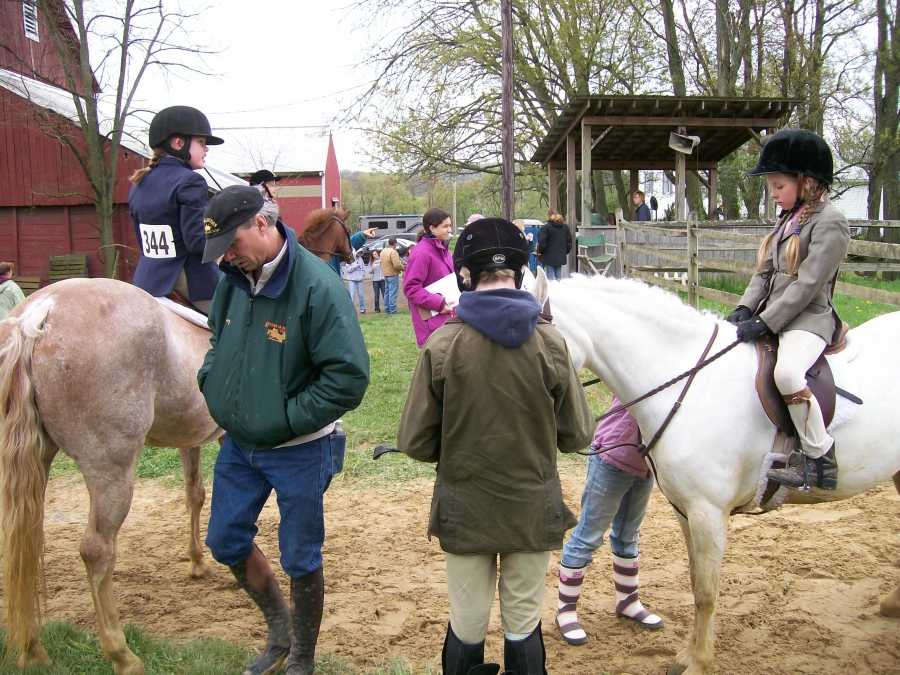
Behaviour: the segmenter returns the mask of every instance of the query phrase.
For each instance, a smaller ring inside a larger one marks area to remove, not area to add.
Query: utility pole
[[[457,205],[457,174],[458,173],[454,172],[453,179],[453,189],[452,212],[452,231],[454,235],[458,234]]]
[[[513,61],[512,38],[512,13],[511,0],[501,0],[501,56],[502,72],[501,117],[502,134],[501,139],[501,209],[503,218],[511,221],[514,217],[514,167],[513,144]]]

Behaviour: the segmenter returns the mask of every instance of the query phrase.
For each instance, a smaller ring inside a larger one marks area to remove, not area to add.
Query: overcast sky
[[[348,17],[347,0],[217,0],[214,9],[204,11],[196,25],[202,26],[198,41],[222,52],[207,59],[216,77],[189,74],[166,81],[157,74],[144,80],[140,92],[147,108],[158,110],[170,105],[192,105],[209,115],[213,132],[227,140],[225,145],[211,148],[207,160],[213,165],[228,171],[255,170],[259,153],[277,164],[275,170],[299,170],[320,168],[308,165],[323,147],[320,134],[333,116],[373,79],[373,72],[353,67],[363,59],[369,36],[351,30],[354,23],[367,18],[358,13]],[[332,129],[340,169],[367,169],[360,149],[365,140],[363,133]],[[262,129],[262,127],[312,126],[308,129]]]

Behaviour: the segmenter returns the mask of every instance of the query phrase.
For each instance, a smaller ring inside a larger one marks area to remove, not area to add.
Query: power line
[[[241,114],[246,113],[261,112],[300,105],[317,101],[353,91],[365,87],[371,86],[371,83],[364,83],[343,90],[304,100],[275,106],[269,106],[265,108],[247,110],[218,112],[209,113],[210,116],[232,114]]]
[[[249,126],[227,127],[220,127],[216,126],[216,131],[241,130],[277,130],[300,129],[321,129],[328,128],[328,125],[291,125],[287,126]]]

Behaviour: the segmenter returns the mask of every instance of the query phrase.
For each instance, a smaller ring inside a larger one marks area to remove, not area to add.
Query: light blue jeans
[[[384,279],[384,296],[385,314],[397,314],[397,309],[396,304],[399,286],[399,275],[392,276],[386,276]]]
[[[365,312],[366,310],[363,292],[363,281],[349,280],[349,290],[352,303],[358,295],[359,301],[359,308],[360,312]]]
[[[586,566],[593,561],[593,553],[602,546],[605,532],[611,527],[609,537],[611,550],[615,555],[623,557],[637,557],[642,521],[647,509],[654,482],[652,473],[646,478],[639,478],[606,462],[598,456],[590,456],[587,477],[581,500],[581,511],[577,525],[564,547],[561,562],[565,567],[576,568]]]
[[[557,280],[562,280],[562,265],[553,266],[549,265],[544,265],[546,274],[548,281]]]

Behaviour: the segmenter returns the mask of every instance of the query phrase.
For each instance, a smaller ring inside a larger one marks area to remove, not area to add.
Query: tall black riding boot
[[[307,576],[291,579],[291,591],[293,639],[284,675],[313,675],[315,668],[315,651],[323,613],[324,591],[324,582],[322,566]]]
[[[442,651],[442,670],[445,675],[497,675],[501,667],[497,664],[484,664],[484,641],[477,643],[464,643],[455,635],[450,624],[448,623],[447,633]]]
[[[230,568],[239,584],[261,610],[268,627],[268,635],[265,649],[245,670],[243,675],[271,675],[278,671],[287,657],[290,650],[291,640],[291,616],[290,609],[276,580],[267,565],[265,569],[270,573],[261,579],[255,578],[253,568],[248,581],[248,562],[254,557],[263,555],[254,547],[254,551],[248,559],[236,566]]]
[[[504,655],[505,675],[548,675],[545,667],[546,661],[546,654],[541,631],[542,627],[540,620],[534,631],[523,640],[512,641],[505,638],[504,645]]]

